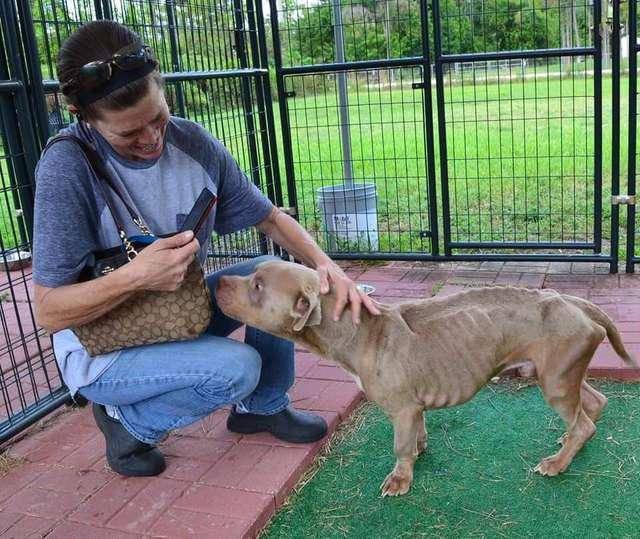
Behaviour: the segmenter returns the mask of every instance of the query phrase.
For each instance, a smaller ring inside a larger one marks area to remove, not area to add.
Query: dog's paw
[[[404,476],[391,472],[384,480],[380,488],[382,497],[403,495],[409,491],[412,481],[411,477]]]
[[[558,475],[564,471],[567,467],[565,460],[561,456],[556,455],[544,458],[535,468],[534,471],[544,476],[554,476]]]

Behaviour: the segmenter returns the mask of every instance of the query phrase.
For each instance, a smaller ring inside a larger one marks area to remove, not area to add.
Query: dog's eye
[[[263,289],[263,285],[260,281],[256,281],[254,284],[254,289],[259,292],[260,291]]]
[[[300,304],[305,308],[308,308],[310,304],[308,299],[304,296],[299,299]]]

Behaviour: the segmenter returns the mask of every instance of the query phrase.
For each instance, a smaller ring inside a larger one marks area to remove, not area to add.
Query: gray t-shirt
[[[95,130],[82,131],[76,123],[61,132],[73,134],[95,144],[119,188],[156,236],[175,232],[180,226],[203,188],[207,187],[218,196],[218,201],[198,236],[202,247],[199,259],[204,260],[212,231],[222,235],[256,225],[267,217],[272,209],[272,204],[242,172],[226,148],[199,125],[184,119],[171,117],[166,131],[164,152],[155,161],[133,161],[122,158]],[[36,189],[33,257],[33,278],[35,283],[52,288],[77,282],[80,272],[92,259],[92,252],[121,245],[115,224],[84,156],[76,143],[67,140],[54,143],[41,157],[36,170]],[[117,359],[119,351],[90,358],[72,331],[67,329],[53,335],[54,352],[65,382],[73,395],[80,388],[93,382]],[[124,205],[113,195],[111,200],[129,237],[140,234]]]

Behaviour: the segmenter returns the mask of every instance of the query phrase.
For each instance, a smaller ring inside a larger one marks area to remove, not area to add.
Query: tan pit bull
[[[627,362],[633,364],[611,319],[600,309],[588,301],[549,290],[533,290],[505,287],[470,289],[447,297],[423,299],[391,305],[378,304],[382,315],[374,316],[363,310],[359,326],[354,326],[348,313],[336,323],[322,313],[332,313],[335,301],[332,294],[320,295],[318,274],[309,268],[289,262],[271,261],[260,265],[254,274],[246,277],[221,277],[216,293],[218,304],[225,314],[244,323],[304,345],[316,353],[337,362],[354,376],[368,398],[383,408],[393,421],[396,464],[381,486],[383,496],[405,494],[412,484],[414,460],[425,449],[427,438],[423,416],[425,410],[452,406],[466,402],[495,375],[510,365],[526,360],[534,364],[544,398],[565,422],[567,432],[559,441],[563,446],[558,452],[542,460],[535,469],[542,475],[555,476],[567,468],[575,455],[592,436],[607,399],[585,381],[586,369],[598,345],[607,336],[616,352]]]

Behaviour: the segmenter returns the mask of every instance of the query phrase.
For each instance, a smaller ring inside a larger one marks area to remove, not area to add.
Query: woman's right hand
[[[132,281],[137,289],[163,291],[173,291],[179,288],[184,279],[188,267],[195,257],[200,248],[199,242],[194,236],[192,231],[188,231],[166,238],[158,239],[146,247],[128,264],[124,266],[130,273]]]

